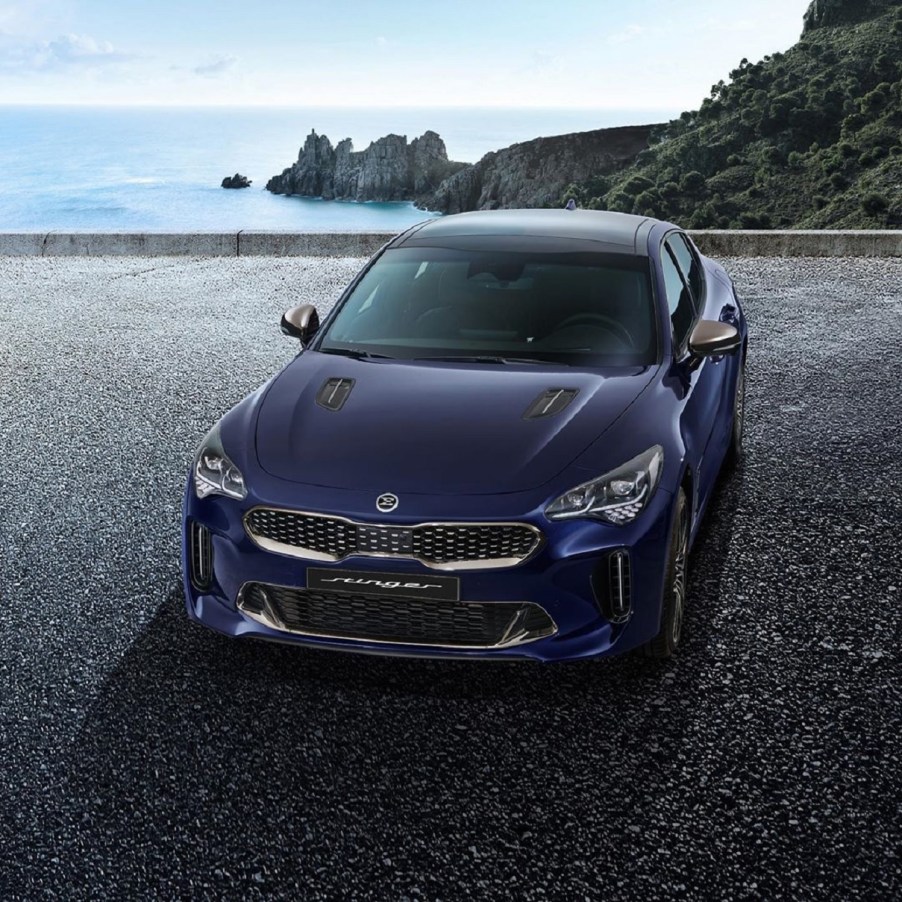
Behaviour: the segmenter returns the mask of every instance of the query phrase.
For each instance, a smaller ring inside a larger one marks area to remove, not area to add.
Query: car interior
[[[382,278],[365,277],[336,320],[328,338],[342,343],[390,345],[483,353],[493,352],[562,355],[653,356],[656,342],[655,324],[646,271],[608,266],[577,266],[558,263],[513,261],[502,257],[471,260],[431,261],[382,267]]]

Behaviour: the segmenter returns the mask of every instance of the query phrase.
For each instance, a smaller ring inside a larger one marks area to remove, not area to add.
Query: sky
[[[744,56],[752,61],[790,46],[798,39],[809,0],[618,0],[461,0],[439,4],[431,0],[140,0],[0,0],[0,104],[185,105],[379,107],[559,107],[638,110],[695,109],[717,80],[726,78]]]

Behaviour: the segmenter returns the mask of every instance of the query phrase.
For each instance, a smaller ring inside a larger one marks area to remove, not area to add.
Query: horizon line
[[[434,105],[414,104],[358,105],[346,104],[230,103],[168,103],[146,102],[78,102],[56,101],[14,101],[0,100],[0,108],[8,107],[87,108],[108,108],[199,109],[265,109],[308,110],[312,109],[333,110],[426,110],[430,111],[445,110],[498,110],[547,111],[630,112],[650,112],[661,113],[676,107],[626,106],[530,105],[472,104],[444,104]]]

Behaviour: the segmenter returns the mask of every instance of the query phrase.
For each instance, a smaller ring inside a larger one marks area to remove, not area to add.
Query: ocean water
[[[361,230],[400,230],[429,216],[408,203],[355,203],[277,196],[263,190],[268,179],[294,162],[306,135],[313,129],[336,142],[350,136],[357,150],[364,149],[370,141],[392,132],[414,138],[430,127],[444,138],[451,159],[473,163],[488,151],[540,136],[669,119],[675,111],[425,109],[117,108],[0,106],[0,171],[5,177],[0,199],[0,231],[68,229],[113,230],[191,230],[280,229],[302,231]],[[239,172],[254,180],[250,190],[224,190],[219,186],[224,176]]]

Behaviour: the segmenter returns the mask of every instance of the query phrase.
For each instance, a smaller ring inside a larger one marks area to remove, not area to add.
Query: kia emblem
[[[384,493],[378,497],[376,503],[377,509],[381,512],[391,512],[397,508],[399,501],[398,497],[391,493]]]

